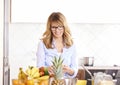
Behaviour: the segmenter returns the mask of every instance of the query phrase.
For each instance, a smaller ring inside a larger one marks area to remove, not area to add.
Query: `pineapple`
[[[52,62],[53,66],[53,73],[54,71],[53,82],[52,80],[51,85],[65,85],[63,79],[62,80],[63,76],[62,67],[63,60],[60,55],[58,58],[55,56]]]

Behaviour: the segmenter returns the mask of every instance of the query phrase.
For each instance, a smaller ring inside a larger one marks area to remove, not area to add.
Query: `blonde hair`
[[[71,33],[69,28],[67,24],[66,18],[65,17],[62,13],[58,12],[53,12],[48,18],[46,28],[46,30],[43,34],[43,38],[42,39],[47,49],[48,48],[52,48],[52,39],[53,41],[52,37],[53,39],[52,35],[53,36],[50,27],[51,29],[51,24],[52,22],[56,22],[61,25],[64,26],[63,40],[66,47],[70,47],[73,43],[73,41],[71,37]]]

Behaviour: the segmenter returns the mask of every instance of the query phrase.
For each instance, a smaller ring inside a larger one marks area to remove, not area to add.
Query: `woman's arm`
[[[72,53],[71,58],[71,63],[70,67],[68,71],[69,76],[73,78],[76,77],[76,76],[78,72],[78,65],[76,53],[76,48],[74,44],[73,45],[71,48],[72,49],[71,52]]]
[[[45,55],[44,44],[42,40],[39,41],[41,42],[39,42],[36,54],[37,58],[37,67],[40,67],[45,66]]]

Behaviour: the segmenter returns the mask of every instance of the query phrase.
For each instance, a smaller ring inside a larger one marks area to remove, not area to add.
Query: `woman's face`
[[[64,26],[62,26],[55,22],[54,21],[51,25],[51,29],[53,36],[53,37],[57,38],[61,38],[63,34],[64,30]]]

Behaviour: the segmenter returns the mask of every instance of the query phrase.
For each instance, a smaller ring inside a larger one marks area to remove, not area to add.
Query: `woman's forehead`
[[[63,24],[59,22],[52,22],[51,25],[58,25],[56,26],[61,25]]]

